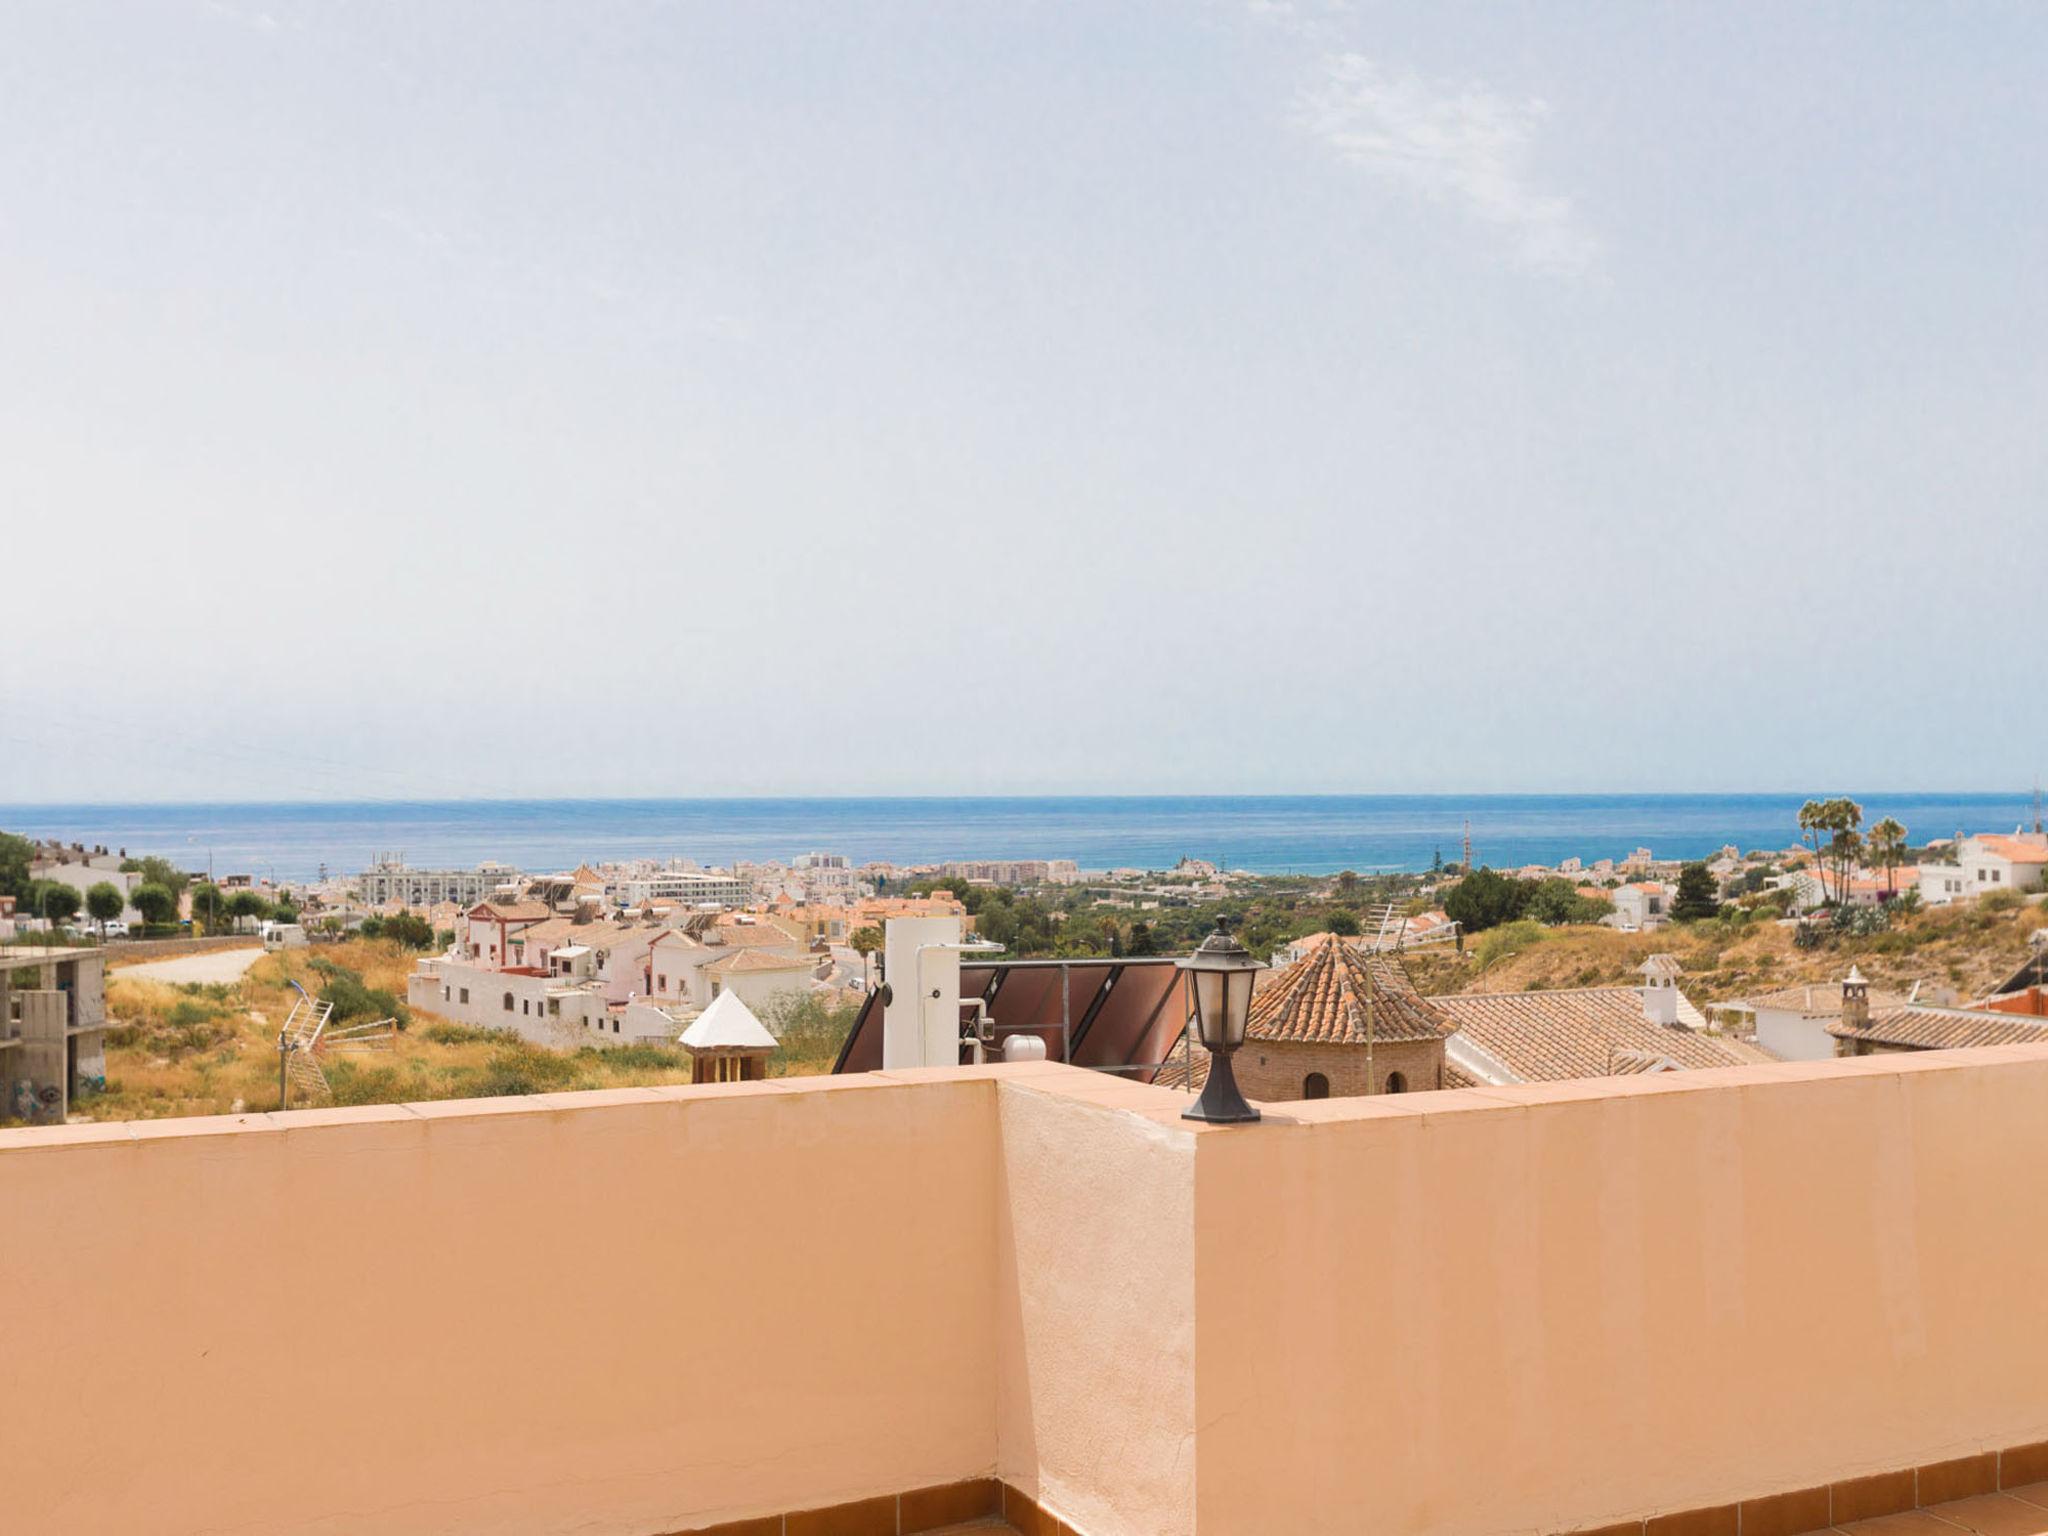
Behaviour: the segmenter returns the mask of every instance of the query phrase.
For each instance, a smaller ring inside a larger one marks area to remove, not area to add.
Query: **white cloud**
[[[1599,260],[1600,242],[1577,220],[1569,199],[1545,193],[1530,182],[1526,169],[1536,134],[1549,109],[1541,99],[1512,100],[1476,83],[1430,82],[1410,72],[1391,74],[1363,55],[1346,52],[1324,58],[1319,81],[1296,96],[1293,120],[1347,161],[1386,181],[1462,207],[1468,215],[1503,232],[1518,259],[1533,267],[1565,274],[1584,273]]]

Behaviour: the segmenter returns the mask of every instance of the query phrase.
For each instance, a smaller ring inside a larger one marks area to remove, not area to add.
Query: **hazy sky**
[[[2048,768],[2040,710],[2048,517],[2048,6],[1737,4],[610,4],[15,1],[0,31],[0,799],[890,792],[2009,788]]]

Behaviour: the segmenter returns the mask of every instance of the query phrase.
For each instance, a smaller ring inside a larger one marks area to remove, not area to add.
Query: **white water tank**
[[[958,1065],[959,1057],[961,921],[960,917],[894,918],[885,922],[884,973],[890,990],[883,1021],[883,1068]]]
[[[1010,1036],[1005,1042],[1003,1048],[1003,1058],[1006,1062],[1027,1061],[1041,1061],[1047,1059],[1047,1048],[1043,1038],[1035,1034],[1019,1034]]]

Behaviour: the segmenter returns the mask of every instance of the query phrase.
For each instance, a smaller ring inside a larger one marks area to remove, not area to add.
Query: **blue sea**
[[[959,859],[1069,858],[1085,869],[1170,866],[1184,855],[1265,874],[1418,870],[1459,857],[1463,825],[1469,817],[1477,861],[1501,867],[1626,855],[1640,844],[1662,858],[1701,857],[1725,845],[1776,850],[1797,842],[1798,795],[1601,795],[908,798],[541,800],[0,806],[0,830],[162,855],[186,867],[294,880],[360,871],[382,852],[400,852],[416,867],[467,867],[489,858],[531,871],[563,870],[583,861],[681,857],[712,865],[787,858],[813,850],[908,865]],[[1919,841],[1965,831],[2008,830],[2033,815],[2029,794],[1872,794],[1856,795],[1870,821],[1890,813]]]

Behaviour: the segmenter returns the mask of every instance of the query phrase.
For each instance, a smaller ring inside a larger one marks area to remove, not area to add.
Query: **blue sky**
[[[0,481],[10,637],[0,679],[0,800],[430,795],[913,792],[2008,788],[2041,772],[2039,594],[2048,449],[2048,99],[2037,89],[2048,11],[2035,6],[1542,4],[821,5],[32,3],[0,12]]]

